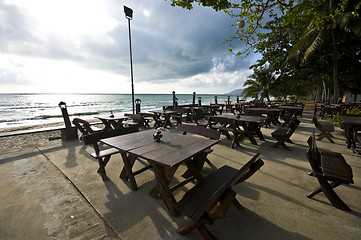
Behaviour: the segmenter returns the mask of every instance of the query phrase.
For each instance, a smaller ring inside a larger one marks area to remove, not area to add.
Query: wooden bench
[[[198,183],[184,195],[182,199],[178,202],[176,207],[181,213],[190,218],[190,221],[185,226],[178,228],[178,234],[185,235],[197,228],[205,240],[206,239],[217,239],[206,229],[205,224],[213,224],[214,220],[225,217],[227,211],[232,203],[239,209],[245,209],[235,198],[236,194],[231,187],[236,184],[246,180],[262,167],[263,161],[258,157],[259,153],[238,170],[226,165],[220,168],[206,177]]]
[[[73,123],[78,130],[82,133],[82,136],[79,138],[81,139],[86,135],[97,132],[99,132],[105,130],[94,126],[90,126],[92,125],[87,121],[83,119],[78,118],[74,118],[73,121]]]
[[[289,123],[291,120],[293,116],[293,115],[290,114],[285,112],[286,111],[282,111],[280,115],[280,117],[284,122],[280,125],[283,127],[284,127],[289,124]]]
[[[300,122],[295,115],[294,115],[290,121],[288,127],[286,128],[280,128],[271,133],[272,137],[276,139],[277,141],[276,143],[271,146],[271,147],[276,148],[279,146],[281,146],[285,149],[290,151],[290,149],[286,146],[286,142],[294,144],[290,138],[300,123]]]
[[[320,152],[316,144],[315,132],[314,131],[308,140],[309,148],[306,154],[312,169],[309,175],[317,178],[320,186],[306,196],[309,198],[311,198],[321,192],[323,192],[333,206],[339,209],[346,211],[352,211],[341,199],[334,191],[333,189],[341,184],[349,184],[353,183],[353,176],[351,167],[346,162],[343,156],[339,153],[332,152],[328,151],[324,151]]]
[[[334,143],[335,142],[331,139],[335,137],[330,133],[335,131],[334,127],[331,123],[325,122],[320,122],[316,116],[313,117],[313,122],[315,126],[321,133],[317,135],[318,137],[317,141],[318,140],[320,141],[325,137],[332,143]]]
[[[146,127],[144,123],[144,117],[140,114],[131,114],[125,113],[124,116],[128,117],[128,120],[122,123],[126,126],[139,126],[137,127],[143,126],[144,128]]]
[[[108,131],[97,132],[88,134],[83,136],[83,141],[85,145],[93,145],[95,152],[91,154],[92,157],[98,160],[99,165],[99,169],[96,171],[101,174],[103,181],[107,180],[107,176],[106,174],[105,167],[109,161],[111,156],[112,155],[120,152],[119,151],[119,150],[115,148],[110,148],[102,150],[100,148],[98,144],[99,141],[103,139],[121,135],[129,134],[130,133],[139,132],[139,130],[138,126],[133,126],[129,127],[121,128],[117,129]]]

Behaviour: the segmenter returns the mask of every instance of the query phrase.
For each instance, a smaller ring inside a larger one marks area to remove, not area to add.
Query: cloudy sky
[[[131,26],[135,93],[170,93],[174,90],[178,93],[212,93],[222,94],[241,87],[246,78],[251,72],[248,67],[256,61],[256,56],[250,56],[245,59],[235,57],[227,51],[229,47],[228,43],[220,44],[224,39],[237,30],[229,25],[236,20],[221,12],[216,12],[212,9],[197,6],[191,11],[176,7],[171,7],[169,1],[158,0],[13,0],[0,0],[0,93],[131,93],[128,27],[124,14],[123,5],[133,8],[133,18]],[[233,47],[237,44],[232,42]]]

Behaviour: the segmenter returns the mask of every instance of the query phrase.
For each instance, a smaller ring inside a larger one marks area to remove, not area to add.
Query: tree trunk
[[[333,28],[331,31],[332,34],[333,48],[334,55],[333,53],[333,72],[334,90],[334,97],[333,102],[336,103],[338,102],[339,95],[338,78],[338,50],[335,31]]]

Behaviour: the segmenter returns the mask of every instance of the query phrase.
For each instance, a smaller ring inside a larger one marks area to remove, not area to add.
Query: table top
[[[163,136],[159,142],[155,142],[153,138],[154,130],[146,130],[139,132],[105,139],[101,142],[123,151],[128,152],[149,161],[155,162],[164,166],[172,167],[177,165],[210,147],[211,147],[219,142],[219,140],[214,140],[188,135],[177,134],[165,131],[161,132]]]
[[[284,109],[292,109],[301,110],[302,108],[302,106],[280,106],[277,108]]]
[[[111,121],[112,120],[127,120],[128,118],[124,116],[116,116],[112,117],[108,116],[97,116],[94,118],[97,118],[101,120]]]
[[[169,110],[164,110],[166,111],[162,110],[155,110],[151,111],[151,112],[159,114],[170,114],[177,113],[177,111]]]
[[[361,131],[361,116],[360,116],[354,115],[356,116],[340,116],[342,123],[341,128],[345,128],[346,125],[350,126],[353,130],[357,131]]]
[[[346,123],[355,124],[361,124],[361,116],[357,115],[353,116],[349,116],[350,115],[346,116],[340,116],[340,117],[342,121],[342,122]]]
[[[232,119],[245,122],[256,123],[261,123],[265,121],[266,119],[267,118],[262,116],[244,115],[228,115],[224,114],[220,116],[217,117],[223,117]]]
[[[272,111],[275,112],[280,112],[284,110],[280,108],[247,108],[244,110],[248,111],[246,110],[253,111],[272,112]]]

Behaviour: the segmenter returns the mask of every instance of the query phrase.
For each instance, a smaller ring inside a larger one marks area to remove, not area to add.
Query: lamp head
[[[242,29],[245,25],[245,21],[243,20],[237,20],[237,28]]]
[[[124,6],[124,11],[126,18],[131,20],[133,16],[133,10],[131,8]]]
[[[67,107],[66,108],[66,103],[62,101],[57,105],[61,108],[59,109],[66,109]]]

